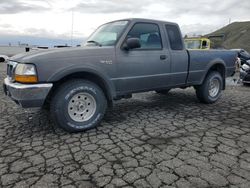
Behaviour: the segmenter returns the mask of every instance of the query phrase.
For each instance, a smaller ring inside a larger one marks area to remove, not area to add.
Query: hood
[[[10,58],[10,60],[11,60],[22,63],[37,63],[46,61],[47,62],[56,61],[60,61],[68,59],[72,60],[73,59],[79,59],[91,57],[95,56],[101,56],[106,55],[110,53],[110,50],[114,51],[114,47],[91,47],[87,46],[89,47],[84,47],[64,48],[60,48],[45,50],[41,49],[41,50],[34,51],[18,54]]]

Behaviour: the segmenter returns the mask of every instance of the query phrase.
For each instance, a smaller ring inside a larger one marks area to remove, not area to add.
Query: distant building
[[[63,48],[72,47],[67,45],[67,44],[63,45],[55,45],[54,48]]]

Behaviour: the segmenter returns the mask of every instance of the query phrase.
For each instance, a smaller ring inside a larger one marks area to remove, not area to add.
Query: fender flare
[[[226,71],[226,65],[224,61],[222,59],[218,58],[216,59],[215,59],[208,63],[205,69],[205,73],[202,77],[200,85],[201,84],[204,82],[204,81],[208,73],[212,67],[216,65],[220,65],[223,66],[224,71],[224,75],[222,75],[224,81],[225,82]],[[226,84],[224,82],[224,85]]]
[[[73,74],[80,73],[88,73],[93,75],[102,80],[104,84],[107,91],[107,93],[108,99],[112,101],[115,97],[116,95],[114,84],[113,84],[105,73],[99,68],[87,66],[82,67],[76,66],[72,66],[68,67],[65,67],[63,70],[61,69],[51,76],[49,78],[47,81],[50,82],[55,82],[59,81],[64,78]]]

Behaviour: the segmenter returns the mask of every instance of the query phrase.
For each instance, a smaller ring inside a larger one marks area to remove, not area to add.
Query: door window
[[[130,31],[127,36],[127,40],[129,38],[137,38],[140,40],[141,46],[142,47],[136,49],[162,49],[162,46],[161,37],[158,25],[154,24],[146,23],[138,23],[134,25]]]

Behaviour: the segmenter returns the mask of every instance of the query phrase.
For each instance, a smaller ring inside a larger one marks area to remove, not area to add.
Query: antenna
[[[47,0],[44,1],[49,5],[50,9],[51,8],[53,7],[51,3]]]
[[[74,22],[74,11],[72,8],[72,14],[71,27],[71,45],[73,48],[73,36]]]

